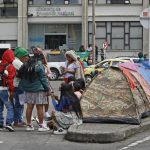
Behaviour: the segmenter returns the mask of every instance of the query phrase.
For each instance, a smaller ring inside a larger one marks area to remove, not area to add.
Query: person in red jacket
[[[14,118],[14,113],[13,100],[14,86],[13,81],[16,74],[16,71],[12,63],[15,58],[14,56],[14,52],[12,50],[8,49],[3,53],[2,60],[0,64],[0,73],[1,71],[5,72],[1,75],[0,82],[0,129],[1,131],[4,127],[4,120],[3,116],[4,106],[5,105],[7,110],[6,125],[6,129],[8,129],[10,131],[14,131],[13,127],[12,129],[12,125]]]

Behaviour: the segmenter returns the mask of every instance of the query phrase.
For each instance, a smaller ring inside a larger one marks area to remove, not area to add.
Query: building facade
[[[39,46],[44,49],[64,49],[73,48],[77,51],[81,45],[88,46],[88,44],[92,44],[93,22],[92,4],[93,0],[30,0],[26,1],[22,0],[0,0],[0,6],[1,10],[0,13],[1,17],[0,22],[0,43],[11,43],[12,47],[21,46],[25,47],[29,49],[33,46]],[[141,26],[140,21],[140,14],[144,8],[149,7],[149,0],[96,0],[95,9],[95,23],[96,29],[95,42],[99,49],[102,48],[103,42],[107,41],[108,45],[106,54],[108,58],[112,57],[121,56],[135,56],[139,51],[143,51],[143,53],[148,54],[148,31]]]

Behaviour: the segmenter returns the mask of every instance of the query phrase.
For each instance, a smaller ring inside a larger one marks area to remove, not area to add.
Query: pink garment
[[[78,98],[80,101],[82,94],[78,91],[77,91],[73,93],[75,93],[75,94]]]
[[[127,62],[119,64],[120,69],[121,67],[132,70],[133,71],[137,71],[139,64],[137,64],[131,62]]]

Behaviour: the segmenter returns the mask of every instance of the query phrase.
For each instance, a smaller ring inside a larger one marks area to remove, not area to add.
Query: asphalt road
[[[40,133],[36,130],[33,132],[28,132],[23,128],[17,128],[15,132],[1,131],[0,134],[0,150],[150,150],[150,130],[141,133],[133,136],[123,141],[114,143],[101,144],[93,143],[95,144],[87,143],[78,143],[72,142],[65,140],[63,135],[56,135],[52,134],[52,130],[45,133]],[[51,83],[56,93],[58,93],[58,89],[60,82],[61,81],[55,81]]]

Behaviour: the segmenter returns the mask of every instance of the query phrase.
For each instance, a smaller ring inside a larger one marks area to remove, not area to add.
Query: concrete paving
[[[141,125],[137,125],[119,124],[109,124],[95,123],[97,124],[91,123],[85,123],[81,125],[80,126],[76,125],[71,126],[68,130],[68,132],[65,138],[68,140],[72,141],[81,142],[101,143],[108,143],[120,141],[125,139],[137,133],[142,132],[146,130],[150,129],[150,117],[147,118],[142,120],[142,121]]]

